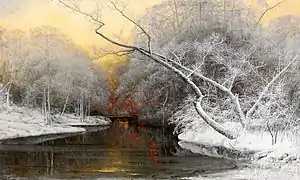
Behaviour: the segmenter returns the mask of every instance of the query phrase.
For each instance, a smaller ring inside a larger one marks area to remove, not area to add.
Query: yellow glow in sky
[[[0,25],[12,29],[20,29],[26,31],[35,26],[47,25],[56,27],[70,38],[84,50],[88,53],[91,53],[91,47],[95,47],[99,48],[104,47],[105,41],[94,33],[95,26],[89,22],[87,20],[84,16],[75,13],[58,4],[56,0],[20,0],[21,4],[20,8],[16,13],[9,14],[0,20]],[[92,2],[98,1],[102,8],[102,15],[103,21],[108,25],[103,29],[105,33],[111,37],[121,37],[121,39],[126,40],[130,39],[130,33],[133,25],[125,19],[118,13],[110,8],[107,0],[82,0],[83,9],[88,10],[94,7]],[[262,22],[265,23],[275,18],[286,15],[293,15],[300,18],[300,0],[285,0],[285,2],[278,7],[269,12],[265,17]],[[128,5],[126,8],[126,13],[133,17],[139,17],[144,13],[146,9],[162,1],[163,0],[124,0],[123,2]],[[254,6],[260,12],[265,8],[264,5],[266,3],[270,6],[272,6],[278,2],[278,0],[243,0]]]
[[[273,20],[279,17],[292,15],[293,16],[297,18],[300,18],[300,0],[245,0],[254,7],[257,11],[257,12],[261,13],[269,7],[271,7],[281,2],[282,2],[280,5],[273,9],[267,12],[267,13],[262,20],[262,23],[265,24],[269,22],[271,20]]]
[[[104,40],[94,33],[94,30],[96,26],[89,22],[83,15],[77,14],[57,3],[56,0],[51,1],[49,0],[24,0],[19,10],[15,13],[9,14],[0,20],[0,25],[8,29],[20,29],[27,32],[30,28],[43,25],[56,27],[70,38],[86,52],[91,54],[91,47],[102,48],[103,46],[107,47]],[[107,25],[102,29],[108,36],[113,37],[120,38],[124,40],[129,39],[131,30],[134,26],[126,20],[118,13],[110,8],[107,0],[98,0],[102,8],[102,19]],[[145,10],[161,0],[128,0],[124,3],[127,5],[126,10],[132,17],[137,17],[142,15]],[[82,5],[93,4],[88,2],[91,0],[84,0]],[[82,8],[86,11],[90,9],[85,7]]]
[[[13,14],[10,14],[3,19],[0,19],[0,25],[4,26],[7,28],[16,28],[24,30],[28,30],[30,28],[35,26],[46,25],[55,26],[66,34],[77,43],[83,46],[102,45],[103,41],[93,32],[94,26],[85,19],[87,18],[72,12],[61,6],[55,0],[49,1],[51,0],[23,0],[22,6],[18,12]],[[103,19],[107,26],[105,29],[106,33],[112,36],[119,36],[121,31],[124,37],[129,36],[131,30],[133,26],[116,12],[110,9],[108,1],[104,0],[98,0],[103,10]],[[296,17],[300,17],[300,0],[285,0],[283,4],[269,12],[263,20],[266,21],[285,15],[295,15]],[[148,8],[162,1],[163,0],[128,0],[124,1],[128,6],[125,10],[135,17],[142,15],[146,8]],[[266,0],[248,0],[248,2],[254,4],[256,8],[259,7],[263,9],[263,5]],[[267,3],[270,7],[280,1],[277,0],[267,0]],[[84,4],[88,4],[89,0],[85,0]]]

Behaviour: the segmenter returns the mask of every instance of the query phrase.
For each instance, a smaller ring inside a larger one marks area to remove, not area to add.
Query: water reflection
[[[161,129],[146,128],[137,126],[133,126],[117,121],[109,128],[99,132],[89,132],[85,134],[46,142],[36,145],[0,145],[0,167],[2,176],[13,175],[30,179],[43,178],[48,177],[60,179],[66,179],[79,178],[90,179],[114,177],[136,178],[140,177],[153,179],[158,178],[190,176],[195,172],[200,172],[206,170],[229,168],[233,166],[230,162],[218,159],[214,159],[206,157],[178,157],[172,156],[172,152],[174,152],[176,143],[171,133]]]

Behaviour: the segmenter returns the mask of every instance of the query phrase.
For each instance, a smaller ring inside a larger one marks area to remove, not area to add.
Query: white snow
[[[76,133],[83,132],[87,131],[83,128],[77,127],[72,127],[72,125],[101,125],[105,126],[110,124],[110,120],[106,118],[99,118],[89,117],[82,122],[79,118],[73,115],[64,115],[61,119],[57,119],[57,121],[50,124],[46,124],[45,116],[39,112],[39,111],[17,106],[12,104],[8,111],[4,103],[1,103],[0,108],[0,141],[3,140],[15,138],[20,137],[37,136],[51,134]]]
[[[230,140],[224,136],[218,133],[196,116],[193,116],[192,112],[187,111],[186,113],[181,115],[181,120],[174,123],[182,123],[184,128],[179,133],[179,144],[182,148],[190,150],[191,152],[214,157],[234,158],[235,153],[233,156],[229,153],[240,152],[245,153],[252,161],[252,165],[259,165],[259,168],[236,170],[225,173],[225,176],[220,178],[221,179],[239,179],[238,175],[247,177],[250,174],[254,174],[257,170],[257,175],[262,174],[265,178],[261,179],[277,179],[275,177],[284,177],[278,175],[278,172],[283,173],[282,168],[275,170],[273,169],[276,168],[286,166],[293,168],[291,164],[296,163],[300,163],[300,131],[296,127],[292,130],[278,133],[277,143],[272,146],[272,137],[269,132],[256,130],[250,131],[243,131],[238,122],[223,122],[222,125],[226,128],[231,130],[235,133],[240,133],[238,138],[234,140]],[[227,150],[226,152],[217,150],[224,146]],[[286,168],[286,174],[296,174],[294,173],[288,173],[290,168]],[[272,171],[276,172],[278,176],[272,175]],[[259,179],[254,177],[249,179]],[[203,177],[202,177],[199,179],[208,179]],[[245,158],[242,156],[238,158]],[[229,177],[230,172],[232,176]],[[296,177],[300,180],[299,176]],[[241,176],[240,179],[244,179]]]
[[[195,145],[202,145],[210,147],[221,146],[228,148],[226,149],[237,150],[243,152],[250,151],[255,153],[254,159],[257,160],[275,161],[294,161],[300,158],[300,146],[291,140],[288,134],[285,133],[285,138],[280,132],[277,138],[283,140],[273,145],[272,144],[271,135],[267,132],[244,132],[238,139],[234,140],[230,140],[224,136],[218,133],[210,127],[203,128],[203,124],[201,124],[202,127],[190,129],[184,131],[178,136],[180,141],[179,143],[182,147],[190,150],[195,153],[203,154],[204,150]],[[211,155],[219,157],[218,153]],[[210,155],[209,153],[203,155]]]
[[[291,166],[289,165],[290,166],[285,166],[278,168],[250,168],[252,167],[241,169],[233,170],[215,173],[208,174],[204,174],[194,177],[185,178],[181,178],[181,179],[198,180],[299,180],[300,178],[300,167],[296,165]]]
[[[59,121],[61,124],[65,124],[73,126],[83,126],[87,125],[91,126],[93,125],[97,126],[101,125],[106,126],[110,125],[111,123],[110,119],[105,117],[97,117],[88,116],[83,120],[81,120],[81,118],[72,114],[66,114],[59,118]]]
[[[187,106],[182,110],[177,112],[171,120],[173,123],[177,124],[176,132],[179,133],[179,145],[183,148],[189,150],[194,153],[215,157],[230,158],[236,158],[232,154],[228,154],[228,150],[231,153],[242,152],[250,158],[251,162],[247,168],[242,168],[220,172],[208,172],[192,178],[181,178],[184,179],[218,179],[222,180],[233,179],[254,179],[283,180],[281,179],[300,180],[300,174],[300,126],[289,129],[278,133],[277,143],[272,146],[272,137],[268,131],[259,130],[259,128],[252,128],[253,130],[244,131],[238,122],[230,122],[221,118],[216,118],[216,120],[228,129],[239,135],[237,139],[231,140],[218,133],[206,124],[197,114],[197,113],[192,106]],[[224,146],[227,151],[217,151],[223,148]],[[263,120],[261,120],[260,125],[262,124]],[[245,158],[242,156],[238,158]]]
[[[210,156],[227,158],[226,155],[215,153],[214,146],[223,146],[229,149],[236,149],[242,151],[252,150],[256,152],[253,157],[250,167],[220,172],[210,172],[199,175],[195,177],[187,178],[183,178],[181,179],[200,180],[239,180],[243,179],[252,180],[280,180],[284,179],[295,180],[300,180],[300,146],[294,141],[292,141],[291,134],[285,137],[279,136],[280,141],[274,145],[272,145],[270,136],[268,133],[246,132],[237,141],[231,141],[208,127],[204,131],[202,126],[200,131],[190,129],[181,133],[179,136],[180,141],[178,145],[195,153],[197,153]],[[198,146],[200,144],[205,145],[208,147],[212,147],[211,149]]]

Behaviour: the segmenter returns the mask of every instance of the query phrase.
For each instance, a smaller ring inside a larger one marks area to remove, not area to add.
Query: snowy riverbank
[[[195,153],[206,155],[214,157],[235,158],[248,158],[253,161],[279,162],[281,161],[285,163],[290,162],[300,162],[300,145],[299,143],[300,137],[297,131],[292,132],[278,133],[278,142],[272,146],[272,140],[271,136],[268,132],[264,132],[256,131],[246,132],[237,139],[233,140],[230,140],[215,131],[211,127],[203,126],[195,127],[192,129],[187,130],[178,135],[180,141],[179,145]],[[232,125],[234,123],[228,123],[234,128]]]
[[[55,120],[50,124],[46,124],[45,116],[36,110],[29,109],[25,107],[20,107],[13,105],[11,105],[8,111],[4,104],[0,109],[0,141],[10,139],[22,137],[37,136],[52,134],[78,133],[87,131],[83,128],[79,127],[73,127],[71,126],[88,125],[101,125],[106,126],[110,124],[110,120],[106,118],[100,118],[88,117],[82,122],[80,118],[73,115],[65,115],[62,117],[56,116]]]
[[[218,179],[222,180],[229,179],[276,179],[287,179],[296,180],[300,179],[300,156],[299,133],[296,128],[292,131],[282,133],[278,133],[278,142],[272,146],[272,139],[269,132],[256,131],[246,132],[239,138],[235,140],[230,140],[216,132],[211,128],[203,124],[199,124],[195,123],[193,127],[188,130],[185,130],[179,134],[179,144],[182,148],[187,149],[194,153],[214,157],[242,160],[249,160],[247,163],[247,167],[243,167],[236,169],[222,172],[202,174],[190,179]],[[229,127],[238,129],[233,123],[228,123],[223,125]]]
[[[205,173],[202,174],[194,177],[185,178],[181,178],[181,179],[190,180],[284,180],[282,179],[291,180],[299,180],[300,178],[300,169],[298,164],[289,165],[291,164],[287,165],[283,165],[276,167],[274,166],[269,168],[255,167],[249,167],[238,169],[212,173],[211,172]]]

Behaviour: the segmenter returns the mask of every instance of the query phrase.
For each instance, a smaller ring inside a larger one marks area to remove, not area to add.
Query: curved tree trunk
[[[238,137],[237,135],[232,132],[228,130],[224,127],[212,119],[203,109],[201,105],[201,100],[199,99],[197,99],[194,103],[195,108],[197,112],[206,123],[210,126],[216,131],[228,138],[230,139],[234,139]]]
[[[159,59],[150,54],[150,52],[146,52],[137,48],[136,50],[140,52],[142,54],[146,56],[165,67],[172,71],[178,75],[192,88],[195,93],[197,98],[194,102],[195,108],[197,112],[204,121],[215,130],[219,133],[230,139],[234,139],[237,138],[237,135],[236,135],[232,132],[228,130],[220,124],[211,118],[203,109],[201,104],[201,100],[203,97],[203,95],[199,87],[187,76],[181,71],[165,61]]]

